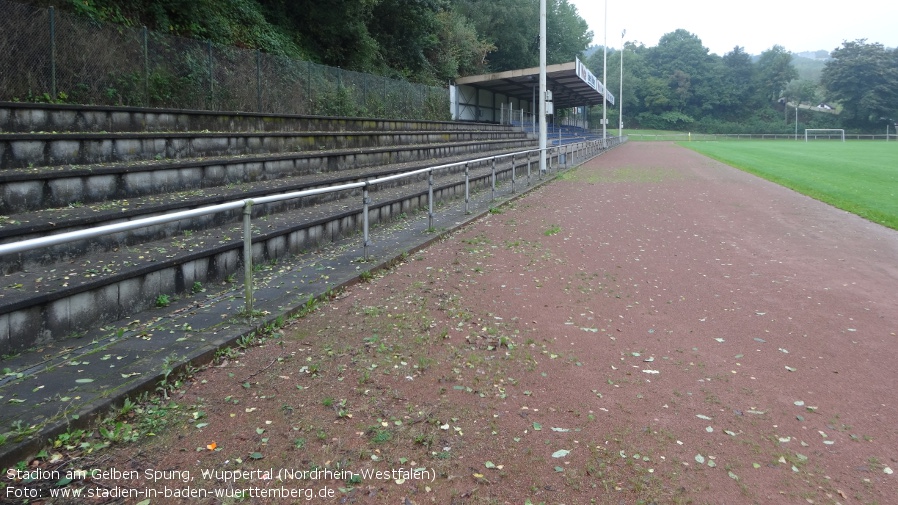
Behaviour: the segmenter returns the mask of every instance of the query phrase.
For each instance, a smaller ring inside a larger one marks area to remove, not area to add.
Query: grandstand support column
[[[243,212],[243,234],[244,278],[245,300],[245,311],[247,316],[251,319],[253,314],[253,272],[252,249],[252,234],[251,217],[253,204],[253,200],[249,199],[245,201]]]
[[[368,259],[368,248],[370,244],[369,233],[369,207],[370,203],[369,190],[369,184],[367,181],[363,188],[363,257],[366,262]]]
[[[546,159],[547,137],[546,108],[547,77],[546,73],[547,57],[546,28],[547,11],[546,6],[546,0],[540,0],[540,49],[539,92],[538,100],[539,104],[539,141],[540,157],[539,162],[540,178],[547,168]]]

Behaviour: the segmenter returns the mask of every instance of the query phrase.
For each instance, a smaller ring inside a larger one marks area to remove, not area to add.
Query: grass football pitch
[[[751,141],[681,142],[679,144],[731,166],[735,167],[890,228],[898,230],[898,142],[839,141],[796,142],[794,141]]]

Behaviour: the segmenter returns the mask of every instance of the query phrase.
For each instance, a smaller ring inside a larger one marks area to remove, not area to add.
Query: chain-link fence
[[[157,33],[145,29],[97,23],[66,12],[0,0],[0,101],[73,103],[272,113],[443,120],[449,119],[449,95],[446,89],[365,74],[264,53]]]

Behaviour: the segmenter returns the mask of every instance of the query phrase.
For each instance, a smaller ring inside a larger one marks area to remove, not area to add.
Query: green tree
[[[435,70],[437,78],[442,82],[461,76],[478,74],[486,70],[488,54],[496,50],[496,46],[480,38],[472,22],[464,16],[454,11],[443,11],[436,16],[439,23],[439,48],[435,48],[429,56]]]
[[[453,9],[469,19],[477,31],[488,43],[493,45],[497,49],[489,54],[487,63],[490,70],[497,71],[530,67],[538,63],[539,5],[534,1],[511,0],[454,0]]]
[[[798,104],[817,102],[817,84],[811,81],[803,79],[797,79],[788,83],[784,91],[783,96],[789,101]]]
[[[854,41],[844,41],[843,46],[832,51],[832,59],[828,61],[821,75],[821,81],[829,96],[843,104],[843,113],[851,124],[858,127],[871,127],[879,122],[880,117],[898,117],[898,51],[888,51],[880,43],[868,44],[864,38]]]
[[[437,15],[448,5],[442,0],[418,0],[411,2],[404,0],[379,0],[373,9],[371,18],[368,23],[368,31],[378,44],[380,57],[386,66],[403,77],[418,81],[434,81],[434,73],[427,55],[436,51],[440,43],[438,35],[440,26]]]
[[[495,46],[495,50],[488,55],[489,70],[500,71],[532,67],[539,65],[539,3],[532,0],[453,0],[453,9],[469,18],[484,41]],[[586,49],[593,36],[585,20],[580,17],[575,7],[566,0],[547,0],[547,64],[565,63],[572,61]]]
[[[718,57],[710,54],[697,36],[682,29],[661,36],[658,45],[648,51],[648,61],[653,68],[654,76],[666,80],[671,92],[671,111],[680,113],[680,118],[693,117],[712,110],[719,104],[718,87],[713,70]]]
[[[733,50],[722,57],[722,65],[718,67],[719,81],[721,87],[722,103],[721,116],[734,120],[749,113],[756,107],[754,86],[756,69],[750,55],[746,53],[742,47],[736,46]]]
[[[776,45],[760,54],[757,64],[757,83],[759,95],[766,101],[775,101],[779,99],[787,84],[798,77],[798,73],[792,65],[792,55],[781,46]]]
[[[589,45],[593,37],[593,32],[588,29],[588,24],[579,14],[575,6],[569,4],[567,0],[547,0],[547,64],[557,64],[570,62],[581,55]]]
[[[373,15],[373,9],[380,0],[332,0],[325,2],[314,0],[258,0],[269,11],[269,17],[276,20],[279,25],[292,33],[299,44],[305,48],[311,58],[319,63],[362,71],[383,71],[385,66],[379,58],[379,44],[368,31],[368,24]]]

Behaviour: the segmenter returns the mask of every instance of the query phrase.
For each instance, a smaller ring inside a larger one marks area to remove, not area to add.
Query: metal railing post
[[[365,261],[368,261],[369,233],[369,206],[370,202],[369,193],[369,185],[366,181],[363,191],[363,256]]]
[[[470,182],[469,167],[469,163],[465,163],[465,213],[466,215],[470,213],[469,209],[470,193]]]
[[[434,219],[433,203],[434,199],[433,194],[433,170],[428,171],[428,229],[431,230],[433,229],[433,217]]]
[[[253,204],[253,200],[246,200],[243,210],[243,229],[244,235],[243,239],[244,273],[245,307],[246,315],[251,318],[253,314],[253,272],[252,249],[252,239],[251,216]]]
[[[531,153],[532,152],[528,151],[527,156],[527,184],[528,188],[531,183]]]
[[[544,171],[542,167],[541,166],[538,172],[538,176],[539,180],[542,180]],[[542,158],[542,153],[545,151],[541,149],[540,151],[541,155],[540,155]]]
[[[495,168],[496,164],[496,159],[494,156],[491,160],[491,200],[495,200],[496,184],[496,172]]]
[[[516,191],[515,192],[516,173],[516,167],[515,158],[514,154],[512,154],[511,159],[512,174],[511,183],[511,191],[513,195]]]

